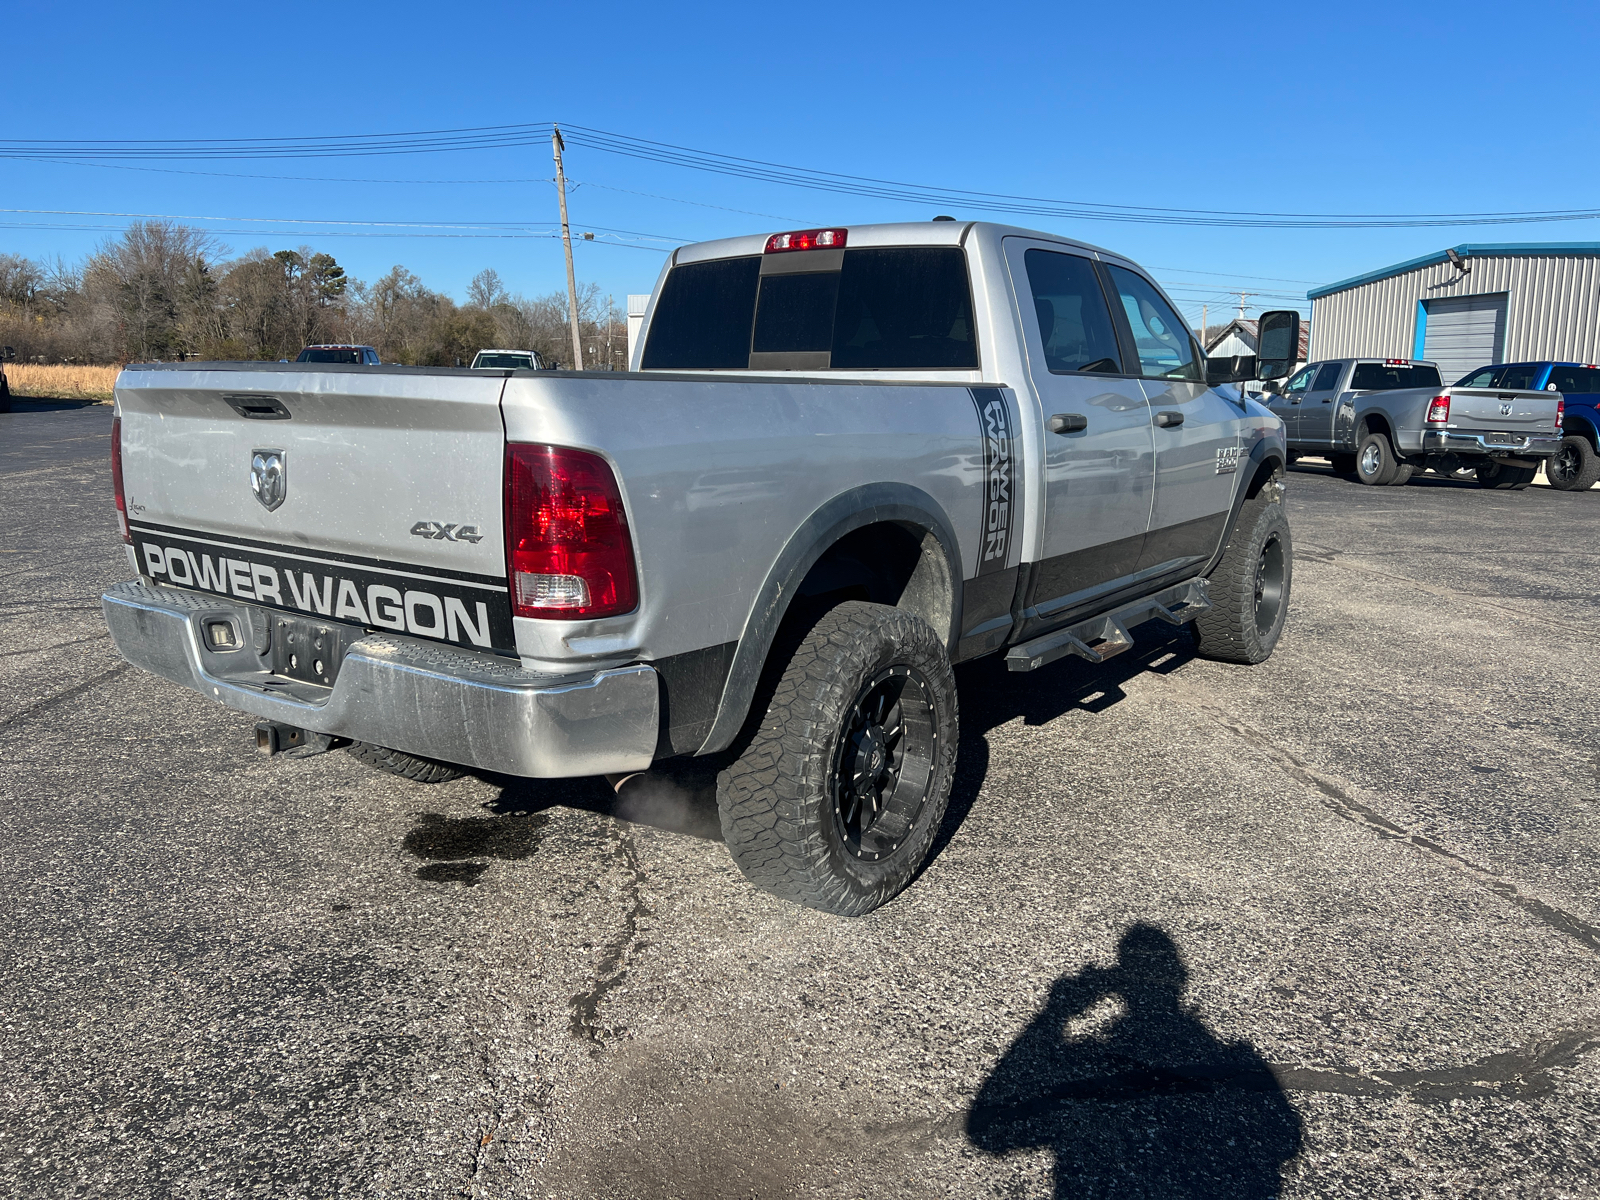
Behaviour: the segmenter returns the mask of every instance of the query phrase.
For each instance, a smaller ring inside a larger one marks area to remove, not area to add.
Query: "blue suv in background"
[[[1549,486],[1561,490],[1587,490],[1600,479],[1600,366],[1558,362],[1529,362],[1491,365],[1476,370],[1459,380],[1456,386],[1467,387],[1548,390],[1561,392],[1564,402],[1563,440],[1555,455],[1545,461],[1544,468]]]

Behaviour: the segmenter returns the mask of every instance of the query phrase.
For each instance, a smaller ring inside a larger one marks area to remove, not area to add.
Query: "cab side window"
[[[1080,256],[1031,248],[1024,257],[1047,368],[1051,372],[1121,373],[1120,355],[1109,308],[1091,261]]]
[[[1558,365],[1552,368],[1547,386],[1561,392],[1565,395],[1579,395],[1592,394],[1600,390],[1600,371],[1590,368]]]
[[[1309,390],[1317,392],[1332,390],[1337,386],[1342,370],[1342,362],[1333,362],[1322,365],[1315,382]]]
[[[1486,388],[1494,386],[1494,379],[1500,368],[1494,367],[1486,367],[1458,381],[1454,386],[1472,388]]]
[[[1283,389],[1283,396],[1292,397],[1302,396],[1307,390],[1311,379],[1318,369],[1316,364],[1303,368],[1289,379]]]
[[[1179,318],[1151,283],[1133,272],[1110,264],[1109,271],[1118,292],[1132,332],[1139,360],[1140,373],[1145,377],[1203,382],[1205,377],[1204,368],[1193,339]]]
[[[1528,364],[1517,364],[1506,367],[1494,386],[1508,389],[1525,390],[1531,389],[1533,381],[1539,370],[1538,365]]]

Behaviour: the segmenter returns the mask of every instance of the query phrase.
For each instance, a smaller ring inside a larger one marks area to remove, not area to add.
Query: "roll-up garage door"
[[[1452,383],[1474,369],[1501,360],[1506,320],[1507,294],[1496,294],[1427,300],[1423,357],[1437,363],[1445,383]]]

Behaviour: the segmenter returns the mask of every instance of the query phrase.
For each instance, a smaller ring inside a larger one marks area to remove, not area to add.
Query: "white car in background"
[[[477,352],[472,361],[471,368],[525,369],[542,370],[545,366],[537,352],[526,350],[485,349]]]

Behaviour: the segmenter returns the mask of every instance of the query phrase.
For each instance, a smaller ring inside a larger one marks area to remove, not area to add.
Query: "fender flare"
[[[952,592],[949,629],[938,631],[953,654],[960,625],[963,575],[958,541],[947,515],[935,499],[917,487],[896,483],[875,483],[853,488],[830,499],[803,521],[777,557],[753,603],[728,672],[712,728],[696,754],[710,754],[730,746],[743,725],[776,634],[795,594],[811,568],[841,537],[869,525],[885,523],[907,524],[935,537],[945,557]]]
[[[1585,416],[1580,414],[1570,414],[1564,420],[1562,431],[1564,436],[1583,435],[1600,451],[1600,431],[1597,431],[1595,424]]]
[[[1247,461],[1248,467],[1238,472],[1239,479],[1222,538],[1211,559],[1199,573],[1208,577],[1220,562],[1227,549],[1252,482],[1263,466],[1270,463],[1274,465],[1277,472],[1286,472],[1285,452],[1269,438],[1260,438],[1253,447]]]

